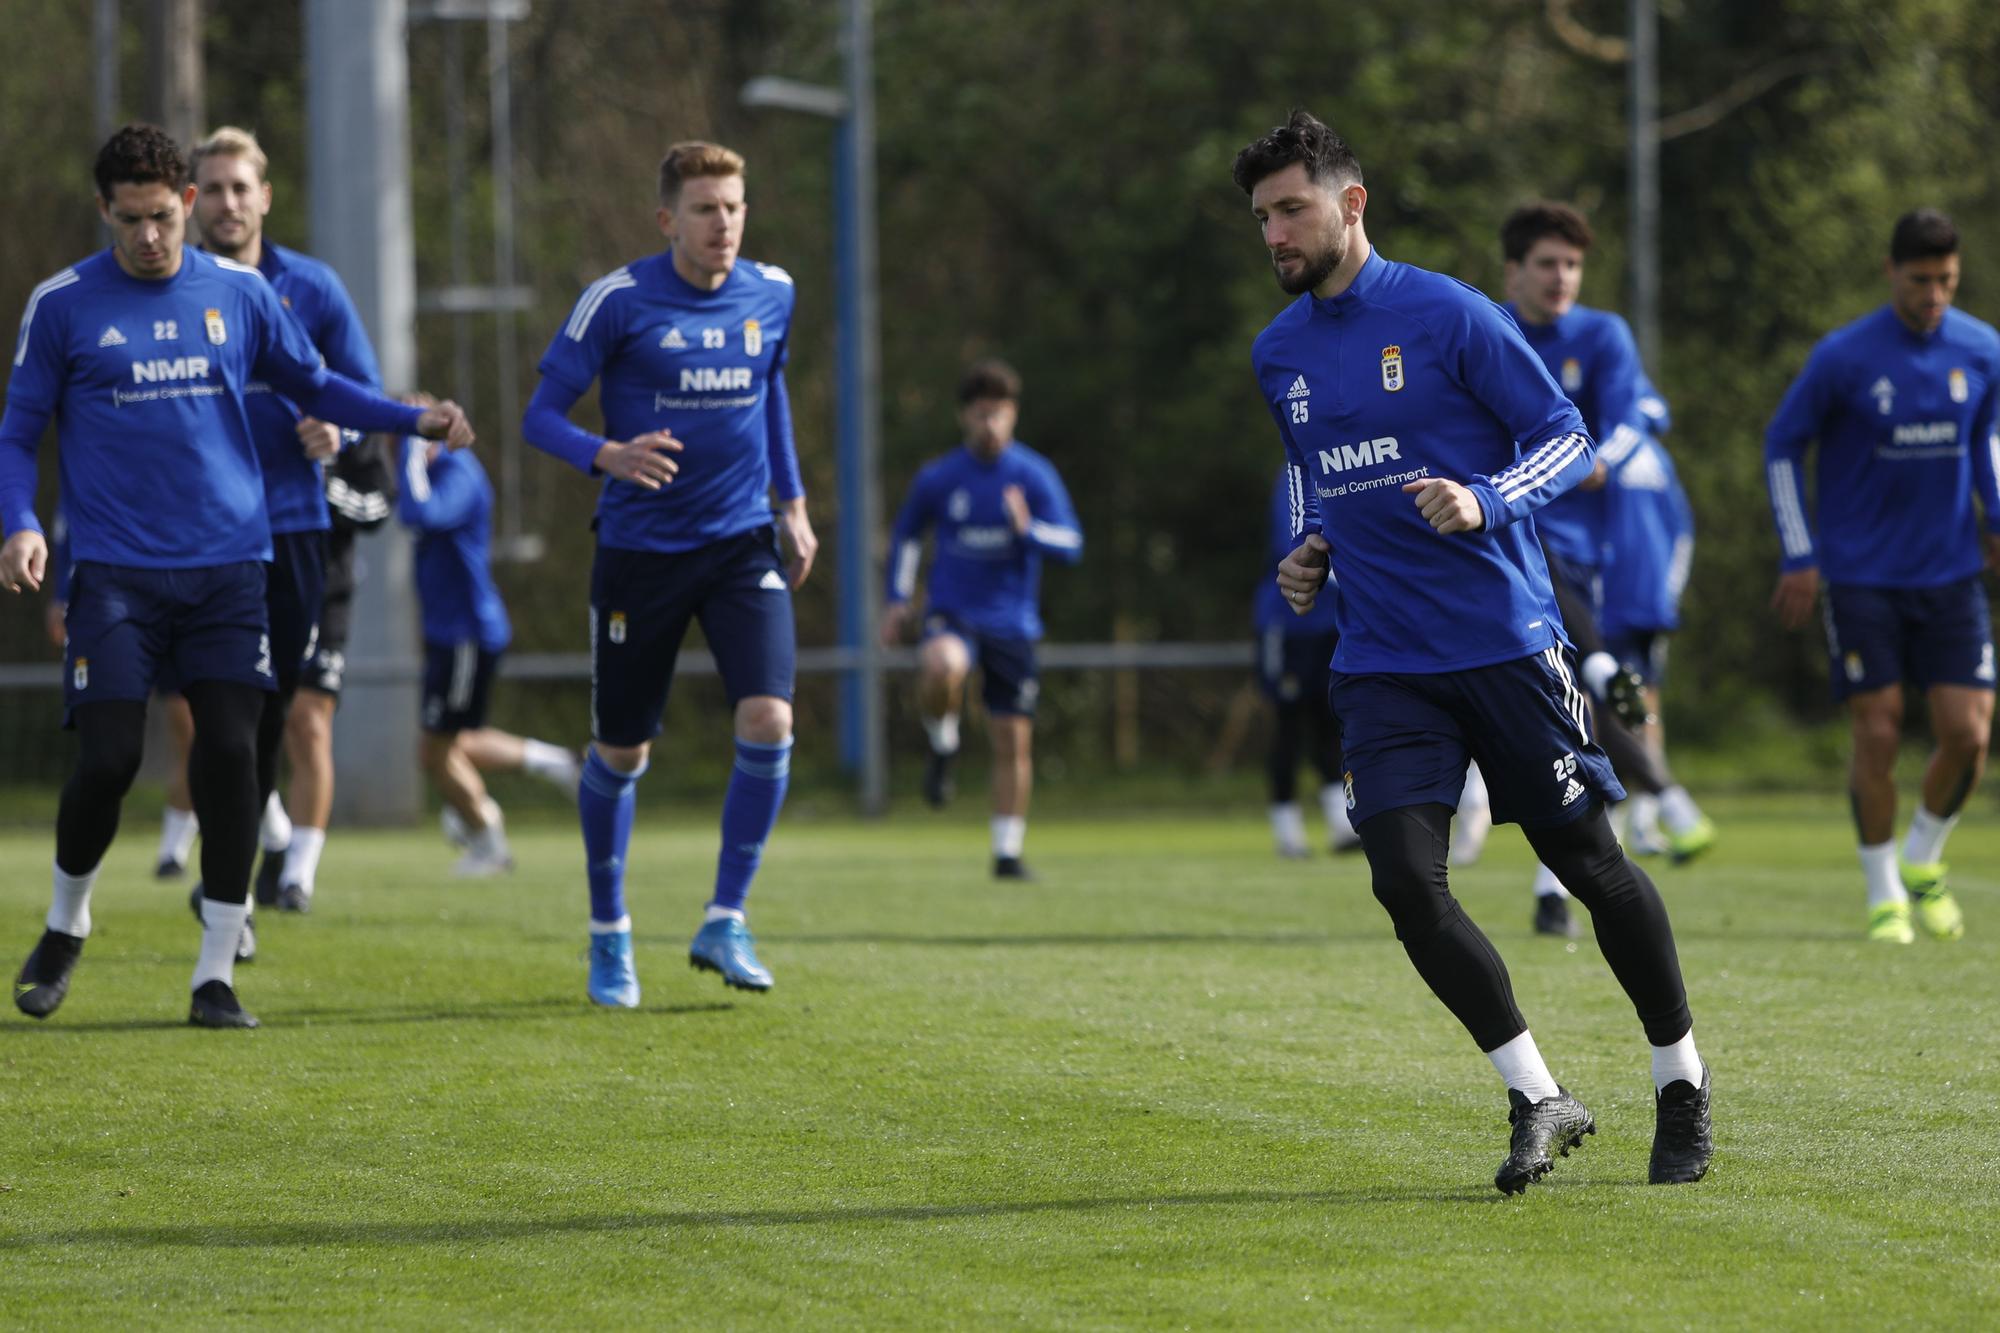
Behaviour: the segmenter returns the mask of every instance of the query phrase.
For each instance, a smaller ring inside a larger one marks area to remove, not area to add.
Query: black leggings
[[[1370,818],[1357,828],[1370,864],[1374,894],[1391,916],[1397,936],[1423,979],[1486,1052],[1498,1048],[1526,1030],[1503,961],[1448,889],[1447,854],[1451,807],[1434,803],[1388,810]],[[1670,1045],[1690,1031],[1691,1022],[1668,915],[1653,883],[1620,849],[1601,806],[1558,828],[1523,830],[1536,854],[1591,913],[1596,938],[1608,965],[1633,1003],[1652,1045]]]
[[[210,680],[194,682],[183,689],[195,724],[188,773],[190,791],[202,831],[201,864],[204,897],[239,904],[247,900],[263,802],[258,775],[260,721],[267,707],[268,692],[249,685]]]
[[[1306,745],[1324,784],[1339,781],[1341,754],[1339,725],[1321,696],[1318,700],[1310,697],[1276,703],[1276,721],[1266,765],[1272,804],[1289,804],[1297,798],[1297,767]]]

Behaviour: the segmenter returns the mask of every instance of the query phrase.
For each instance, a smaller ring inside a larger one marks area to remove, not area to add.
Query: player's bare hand
[[[312,461],[326,461],[335,457],[340,450],[341,440],[340,428],[330,423],[303,415],[294,426],[305,456]]]
[[[1017,535],[1024,536],[1029,532],[1032,521],[1031,511],[1023,488],[1017,484],[1011,484],[1003,488],[1002,499],[1009,520]]]
[[[66,642],[66,603],[51,598],[45,612],[45,632],[52,645],[58,649],[63,648]]]
[[[1296,613],[1302,615],[1311,610],[1318,594],[1330,575],[1330,546],[1320,534],[1308,533],[1301,544],[1279,562],[1276,581],[1287,602]]]
[[[48,552],[46,540],[39,531],[23,530],[13,533],[0,548],[0,586],[11,592],[31,591],[40,589],[45,575]]]
[[[1609,467],[1601,457],[1594,460],[1594,465],[1591,472],[1577,484],[1575,489],[1586,492],[1601,489],[1608,483]]]
[[[1477,499],[1470,489],[1456,482],[1441,477],[1408,482],[1401,488],[1404,493],[1413,495],[1416,506],[1422,517],[1441,535],[1481,530],[1484,526],[1484,516]]]
[[[896,647],[901,641],[910,611],[910,602],[898,602],[885,605],[879,623],[879,635],[882,646],[890,648]]]
[[[1819,589],[1819,575],[1816,567],[1808,567],[1781,574],[1770,601],[1771,608],[1777,615],[1781,625],[1788,630],[1795,630],[1807,623],[1814,609]]]
[[[426,438],[443,441],[449,449],[463,449],[473,444],[476,437],[470,422],[463,409],[456,403],[447,399],[425,408],[418,421],[418,433]]]
[[[666,430],[644,433],[627,442],[607,441],[595,455],[594,464],[599,471],[647,490],[658,490],[673,480],[680,464],[668,454],[682,451],[684,446]]]
[[[805,500],[801,498],[783,503],[776,516],[776,525],[784,543],[792,553],[787,565],[787,574],[791,588],[796,589],[802,585],[810,573],[819,544],[806,513]]]

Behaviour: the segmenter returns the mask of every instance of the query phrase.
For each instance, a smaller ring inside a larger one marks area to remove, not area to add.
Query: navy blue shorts
[[[1648,686],[1658,686],[1663,683],[1668,659],[1668,642],[1672,631],[1660,629],[1618,629],[1604,632],[1604,648],[1624,666],[1638,673]]]
[[[355,584],[355,533],[350,529],[327,533],[325,574],[315,650],[299,683],[301,687],[338,698],[344,682],[345,652],[348,643]]]
[[[989,715],[1034,717],[1039,693],[1038,665],[1035,642],[1025,638],[996,636],[975,630],[949,612],[931,610],[925,615],[923,633],[925,641],[948,633],[964,642],[981,676],[981,698]]]
[[[502,654],[482,648],[477,642],[469,640],[453,644],[426,642],[424,679],[421,708],[421,728],[428,733],[447,735],[483,727],[488,715],[492,682]]]
[[[1282,705],[1325,700],[1328,696],[1332,656],[1339,639],[1338,631],[1312,635],[1286,635],[1283,624],[1273,624],[1259,638],[1258,675],[1263,692],[1275,703]]]
[[[1994,689],[1995,666],[1990,613],[1982,580],[1976,576],[1936,588],[1885,588],[1831,583],[1826,590],[1824,613],[1830,664],[1830,680],[1835,701],[1905,681],[1923,689],[1942,684]]]
[[[1341,726],[1348,805],[1355,825],[1389,809],[1432,803],[1456,807],[1470,758],[1479,762],[1489,788],[1493,819],[1534,828],[1557,827],[1582,816],[1598,803],[1622,800],[1625,794],[1606,755],[1593,738],[1587,705],[1568,649],[1550,648],[1536,655],[1480,668],[1435,674],[1333,674],[1329,700]]]
[[[690,622],[698,618],[732,706],[748,697],[793,698],[796,647],[791,595],[773,527],[767,526],[687,552],[665,553],[599,548],[593,567],[591,586],[592,683],[592,736],[605,744],[627,748],[648,742],[659,733],[680,647]]]
[[[159,682],[229,681],[271,690],[276,685],[266,615],[266,565],[256,560],[195,569],[161,570],[87,562],[75,565],[66,616],[64,725],[70,725],[75,707],[95,701],[144,701]]]
[[[277,534],[272,537],[274,556],[267,579],[267,606],[273,662],[279,692],[294,692],[316,651],[325,585],[327,536],[323,530]]]

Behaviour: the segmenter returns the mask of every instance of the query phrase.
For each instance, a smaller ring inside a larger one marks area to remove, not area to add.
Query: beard
[[[1301,252],[1302,266],[1293,276],[1287,277],[1274,260],[1274,271],[1281,289],[1289,295],[1295,296],[1314,290],[1331,276],[1344,260],[1346,252],[1345,236],[1337,231],[1317,255]]]

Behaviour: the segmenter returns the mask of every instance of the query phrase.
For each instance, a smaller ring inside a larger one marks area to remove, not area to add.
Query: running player
[[[923,618],[919,704],[932,748],[925,779],[925,799],[938,808],[950,797],[950,767],[957,752],[964,683],[975,661],[980,668],[993,748],[991,843],[995,878],[1033,879],[1022,858],[1032,780],[1033,719],[1039,691],[1035,644],[1040,639],[1039,582],[1044,556],[1075,564],[1082,556],[1082,536],[1070,499],[1051,461],[1014,438],[1021,382],[1011,366],[989,359],[970,367],[958,385],[963,446],[929,463],[914,479],[891,536],[892,557],[881,634],[884,644],[897,643],[907,622],[927,527],[938,529],[938,553],[931,572],[929,607]]]
[[[636,788],[661,722],[681,643],[691,620],[700,620],[733,710],[735,761],[723,807],[721,846],[713,894],[690,948],[690,961],[740,988],[764,992],[773,984],[746,925],[745,900],[789,783],[795,644],[791,594],[808,576],[817,547],[799,474],[783,373],[795,296],[792,278],[777,266],[738,261],[746,217],[744,160],[712,142],[683,142],[670,147],[660,167],[657,219],[670,248],[615,270],[588,286],[540,362],[542,379],[523,419],[525,438],[588,475],[605,477],[596,518],[598,550],[591,580],[592,734],[579,800],[590,892],[589,996],[600,1005],[634,1007],[640,999],[623,888]],[[607,434],[596,434],[570,422],[566,414],[596,380]],[[792,548],[788,567],[778,541]]]

